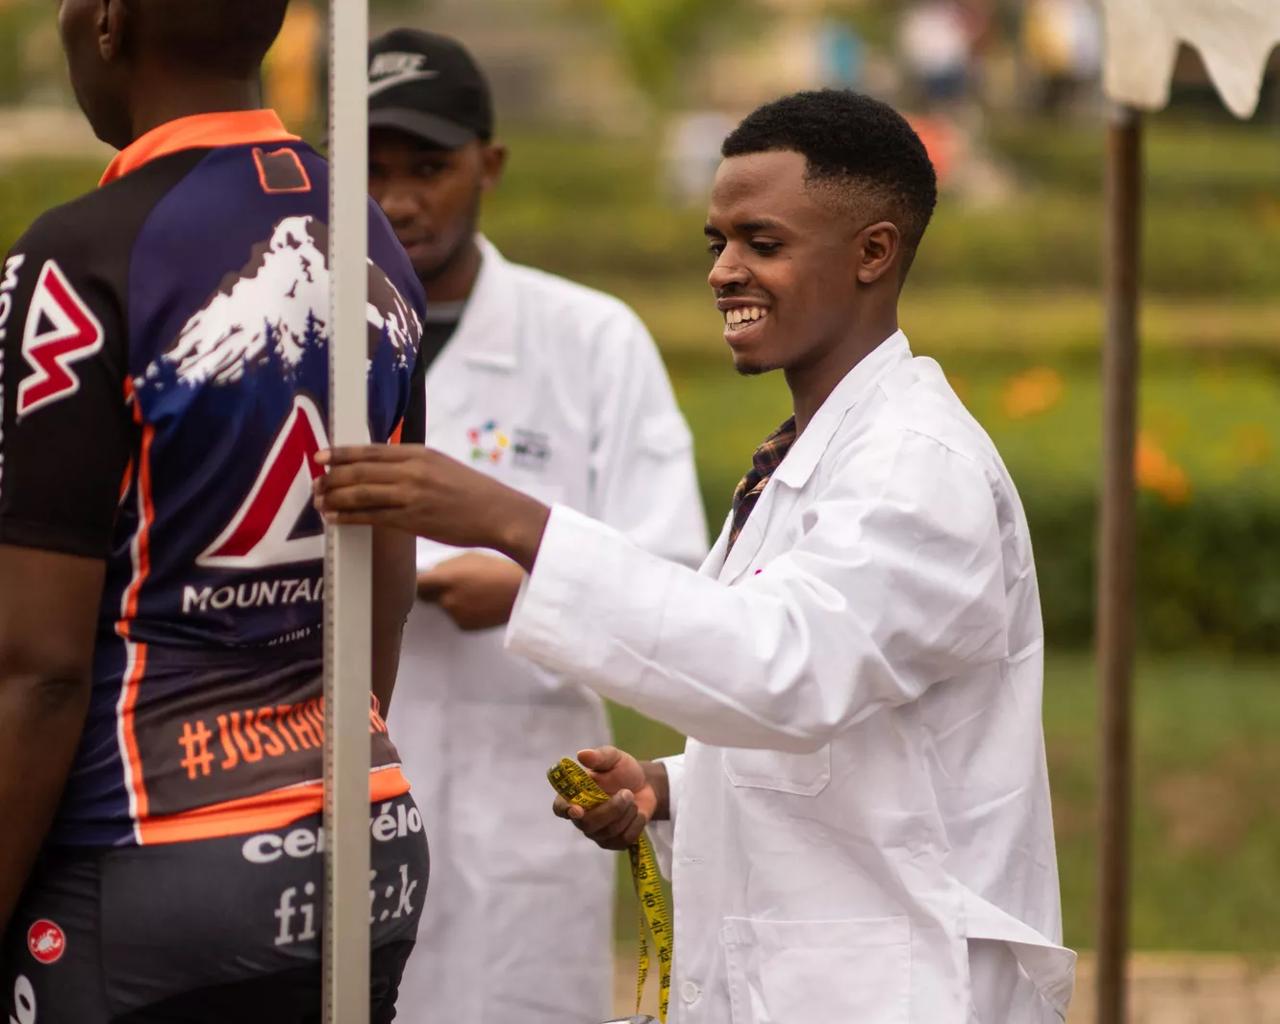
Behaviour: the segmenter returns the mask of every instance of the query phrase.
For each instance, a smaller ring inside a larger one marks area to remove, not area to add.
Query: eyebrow
[[[735,223],[732,228],[739,234],[747,235],[762,231],[778,230],[784,227],[782,222],[767,218],[762,218],[757,220]],[[723,233],[708,222],[704,227],[704,234],[708,236],[723,237]]]

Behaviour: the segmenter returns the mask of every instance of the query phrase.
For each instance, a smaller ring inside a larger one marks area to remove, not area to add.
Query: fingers
[[[383,462],[360,462],[333,467],[313,480],[313,490],[316,494],[344,488],[359,484],[390,484],[403,482],[412,471],[411,467],[402,462],[397,463]]]
[[[412,525],[405,522],[403,510],[393,509],[341,512],[324,511],[322,515],[326,524],[334,526],[367,526],[412,533]]]
[[[580,763],[592,773],[606,773],[616,767],[623,755],[619,749],[612,746],[607,745],[596,748],[590,748],[579,751],[577,756]]]
[[[587,837],[605,849],[618,850],[625,849],[643,829],[645,822],[636,805],[631,791],[623,790],[610,798],[609,802],[585,812],[578,826]]]
[[[437,600],[449,587],[449,577],[437,568],[421,572],[417,578],[417,592],[419,599],[428,602]]]
[[[322,488],[315,498],[315,504],[322,513],[359,511],[364,512],[402,507],[406,503],[402,489],[392,483],[360,483],[335,489],[328,486]]]
[[[358,446],[341,446],[319,451],[314,459],[320,466],[337,467],[357,463],[391,463],[405,461],[414,457],[415,446],[383,445],[362,445]]]
[[[637,808],[633,794],[627,790],[621,790],[605,803],[588,810],[557,797],[553,805],[553,813],[560,817],[569,819],[588,838],[604,849],[621,850],[635,844],[648,822],[647,816]]]

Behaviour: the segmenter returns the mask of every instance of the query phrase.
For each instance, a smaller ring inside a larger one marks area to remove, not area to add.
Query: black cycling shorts
[[[318,814],[275,831],[210,840],[114,849],[61,849],[43,854],[5,936],[0,981],[0,1021],[33,1024],[307,1024],[320,1021],[324,834]],[[408,795],[371,807],[370,923],[372,943],[371,1018],[377,1024],[393,1021],[400,976],[416,936],[428,879],[428,854],[419,811]]]

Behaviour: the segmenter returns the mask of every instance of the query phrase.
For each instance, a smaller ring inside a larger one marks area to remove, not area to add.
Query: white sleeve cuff
[[[666,767],[669,790],[669,819],[650,822],[646,829],[654,849],[660,870],[669,880],[672,876],[672,868],[676,814],[684,778],[684,754],[657,760]]]

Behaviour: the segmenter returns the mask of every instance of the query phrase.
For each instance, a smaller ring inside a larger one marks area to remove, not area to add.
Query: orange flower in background
[[[1140,488],[1151,491],[1161,496],[1168,504],[1175,505],[1184,504],[1189,500],[1191,488],[1187,474],[1160,446],[1153,436],[1144,431],[1139,431],[1135,456],[1137,483]]]
[[[1019,373],[1008,380],[1003,390],[1001,401],[1003,411],[1010,419],[1019,420],[1047,412],[1061,401],[1065,388],[1062,375],[1050,367],[1038,367]]]

